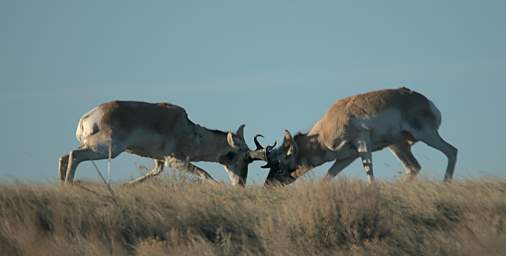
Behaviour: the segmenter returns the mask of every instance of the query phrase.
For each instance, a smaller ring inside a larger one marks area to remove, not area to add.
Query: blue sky
[[[307,131],[334,101],[340,98],[370,90],[406,86],[421,92],[434,101],[443,114],[442,135],[460,150],[455,177],[505,176],[506,167],[503,130],[506,125],[503,113],[506,109],[506,1],[177,1],[17,1],[1,0],[0,5],[0,113],[1,117],[0,178],[45,181],[55,181],[57,158],[78,146],[74,133],[79,117],[97,104],[116,99],[175,103],[185,108],[192,120],[210,128],[234,130],[242,123],[246,123],[246,134],[252,147],[252,136],[259,132],[266,136],[265,142],[282,139],[283,130]],[[442,179],[447,160],[442,154],[421,144],[415,146],[414,153],[422,164],[424,177]],[[151,166],[151,161],[125,154],[113,161],[113,179],[120,180],[139,175],[137,165]],[[395,179],[403,168],[388,150],[374,154],[376,176],[382,179]],[[364,179],[365,175],[357,160],[340,175]],[[90,163],[83,163],[78,169],[77,178],[96,179],[96,174]],[[267,173],[259,168],[260,162],[250,166],[250,182],[262,182]],[[225,180],[225,171],[217,164],[200,164],[218,179]],[[314,170],[311,176],[318,177],[328,169],[328,164]],[[98,164],[105,170],[104,161]]]

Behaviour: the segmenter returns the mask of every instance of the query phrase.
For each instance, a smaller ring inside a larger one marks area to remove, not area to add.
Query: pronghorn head
[[[284,139],[282,144],[280,147],[273,149],[275,145],[266,148],[266,158],[267,164],[261,167],[264,168],[269,168],[270,170],[265,182],[265,185],[287,185],[295,181],[295,178],[290,175],[297,168],[298,162],[298,147],[293,137],[288,130],[285,130]]]
[[[239,185],[243,186],[245,185],[248,173],[248,165],[255,160],[261,160],[266,161],[266,151],[262,148],[258,148],[258,142],[256,138],[262,135],[257,135],[255,138],[255,144],[257,144],[257,150],[250,150],[244,138],[244,124],[242,124],[235,133],[228,132],[227,137],[228,149],[218,158],[219,162],[224,166],[231,181],[232,185]]]

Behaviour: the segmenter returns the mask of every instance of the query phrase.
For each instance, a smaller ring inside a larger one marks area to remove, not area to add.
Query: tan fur
[[[438,130],[441,123],[441,114],[434,104],[424,96],[407,88],[403,88],[374,91],[349,97],[336,101],[316,124],[310,130],[307,134],[299,134],[292,138],[288,131],[286,131],[283,146],[269,153],[269,161],[276,164],[278,170],[271,170],[266,182],[268,183],[272,180],[287,180],[292,181],[313,168],[326,162],[335,160],[336,162],[330,170],[327,179],[336,175],[356,158],[361,158],[370,181],[373,179],[372,158],[372,152],[388,147],[393,148],[393,152],[403,163],[413,176],[418,172],[419,166],[411,153],[411,145],[417,141],[422,141],[444,153],[449,159],[445,179],[451,180],[456,160],[457,149],[445,142],[439,135]]]
[[[353,127],[353,121],[357,119],[371,119],[390,109],[399,111],[402,119],[408,123],[417,118],[422,118],[436,128],[439,128],[436,117],[431,113],[430,104],[427,98],[420,94],[405,88],[393,89],[370,92],[349,97],[336,101],[310,131],[309,135],[314,134],[318,134],[321,142],[327,145],[333,145],[341,141],[345,138],[356,136],[357,131],[357,127]]]
[[[60,179],[68,182],[72,182],[77,164],[83,161],[108,158],[109,147],[111,147],[112,158],[124,151],[141,156],[155,159],[156,167],[148,175],[135,180],[141,181],[155,173],[159,174],[163,169],[163,163],[195,174],[203,178],[212,180],[211,176],[203,170],[189,163],[199,161],[218,162],[224,165],[233,185],[244,185],[247,177],[247,164],[252,161],[249,157],[251,152],[243,138],[243,124],[238,130],[236,134],[215,130],[211,130],[194,123],[189,119],[185,110],[179,106],[167,103],[153,103],[126,101],[113,101],[98,106],[86,114],[80,119],[76,133],[76,137],[80,143],[80,149],[60,158]],[[229,160],[231,153],[234,158]]]

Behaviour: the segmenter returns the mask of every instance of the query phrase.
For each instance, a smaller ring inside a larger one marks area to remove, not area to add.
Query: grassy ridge
[[[0,185],[0,254],[5,255],[246,255],[438,255],[506,255],[506,181],[475,181],[457,182],[448,185],[429,182],[404,182],[380,183],[372,186],[356,181],[343,180],[327,184],[317,183],[301,183],[284,188],[268,189],[253,186],[246,189],[207,185],[169,179],[158,180],[130,188],[115,186],[113,198],[105,187],[97,184],[85,184],[88,191],[79,186],[67,187],[28,184]]]

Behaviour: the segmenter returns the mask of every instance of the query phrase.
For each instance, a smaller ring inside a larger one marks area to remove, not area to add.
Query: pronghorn
[[[99,105],[81,117],[78,124],[76,135],[81,147],[59,158],[59,177],[62,182],[69,183],[73,182],[77,165],[84,161],[113,158],[124,152],[154,159],[155,167],[145,175],[129,183],[136,183],[161,173],[165,164],[175,169],[187,171],[198,176],[202,179],[214,182],[213,178],[204,170],[190,163],[198,161],[217,162],[223,165],[233,185],[245,186],[249,163],[255,160],[265,160],[265,150],[260,149],[254,150],[249,149],[244,139],[244,125],[241,125],[235,133],[211,130],[192,122],[183,108],[169,103],[153,103],[126,101],[114,101]],[[258,143],[255,136],[255,143]]]
[[[294,137],[285,129],[283,145],[275,149],[267,148],[267,156],[268,162],[263,168],[271,168],[265,184],[276,184],[285,185],[291,183],[308,171],[326,162],[335,161],[323,180],[329,181],[357,158],[361,158],[362,162],[370,183],[374,180],[372,160],[372,152],[389,147],[393,153],[404,165],[410,178],[414,178],[421,168],[411,151],[411,146],[416,142],[421,141],[445,154],[448,159],[447,170],[444,178],[446,182],[452,179],[457,157],[457,149],[441,138],[438,132],[441,122],[441,114],[434,104],[424,96],[407,88],[376,91],[349,97],[336,101],[324,115],[306,134],[298,134]]]

